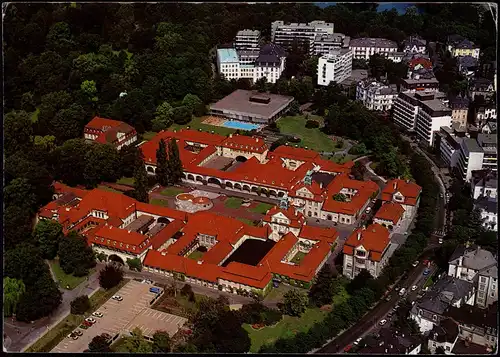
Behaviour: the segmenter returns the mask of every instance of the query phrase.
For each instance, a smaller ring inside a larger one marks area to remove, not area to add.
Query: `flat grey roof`
[[[210,106],[210,110],[228,111],[237,112],[242,114],[267,118],[270,118],[282,110],[294,100],[294,98],[290,96],[285,96],[268,93],[261,93],[254,91],[243,90],[239,89],[230,94],[214,104]],[[253,102],[250,101],[250,97],[254,96],[258,96],[261,97],[263,96],[271,98],[269,104],[265,104]]]
[[[132,231],[136,232],[140,229],[154,221],[154,217],[152,216],[146,215],[142,215],[123,228],[130,231]]]
[[[350,44],[351,47],[374,47],[393,48],[397,48],[397,46],[396,42],[383,38],[359,38],[355,39],[351,39]]]
[[[428,78],[410,79],[403,79],[402,81],[408,84],[428,83],[432,83],[439,84],[439,81],[434,77],[432,78]]]
[[[439,99],[432,99],[434,100],[429,100],[421,101],[422,105],[425,106],[434,111],[445,111],[449,110],[451,115],[451,109]]]
[[[497,136],[493,134],[487,134],[481,133],[479,134],[478,135],[478,141],[479,141],[486,144],[497,144]]]
[[[480,147],[475,139],[469,138],[463,138],[463,142],[464,144],[467,148],[469,152],[483,152],[482,148]]]

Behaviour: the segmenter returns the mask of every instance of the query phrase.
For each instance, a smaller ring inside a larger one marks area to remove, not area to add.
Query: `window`
[[[437,321],[437,315],[433,315],[433,318],[432,316],[433,321]]]

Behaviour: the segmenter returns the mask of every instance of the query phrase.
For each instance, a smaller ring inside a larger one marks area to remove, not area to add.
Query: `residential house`
[[[400,226],[402,222],[405,210],[401,204],[394,202],[385,202],[378,210],[373,218],[373,222],[381,225],[388,228],[391,232],[395,228]]]
[[[480,51],[480,46],[477,45],[461,36],[457,35],[453,35],[448,37],[447,44],[447,50],[451,53],[452,57],[466,56],[470,56],[474,58],[479,59]]]
[[[403,51],[408,54],[409,53],[413,54],[414,53],[426,54],[426,46],[427,44],[425,40],[421,38],[415,36],[411,36],[403,42]]]
[[[334,33],[332,34],[317,34],[314,39],[311,43],[310,53],[315,56],[320,56],[328,54],[335,50],[343,48],[349,48],[350,37],[340,33]]]
[[[84,137],[86,140],[103,144],[109,144],[113,146],[118,150],[119,150],[125,146],[133,144],[137,141],[137,132],[133,127],[126,123],[119,121],[99,117],[95,117],[84,127]]]
[[[387,182],[385,187],[382,192],[381,200],[384,202],[392,202],[400,204],[404,210],[403,219],[412,219],[418,208],[420,201],[420,195],[422,191],[421,187],[415,183],[408,180],[392,179]]]
[[[356,99],[362,102],[367,109],[377,111],[389,111],[392,107],[394,99],[398,97],[397,87],[394,85],[386,85],[373,79],[369,79],[358,82],[356,89]]]
[[[475,74],[478,69],[478,65],[479,61],[478,59],[471,56],[461,56],[456,59],[458,60],[457,61],[458,71],[468,79],[469,79],[473,78]]]
[[[445,354],[450,355],[456,344],[458,340],[459,336],[459,324],[451,318],[446,318],[441,321],[439,325],[434,325],[432,329],[429,334],[428,343],[428,348],[431,354],[435,354],[437,349],[440,347],[444,350]]]
[[[387,39],[381,38],[357,38],[355,39],[351,39],[349,46],[351,48],[353,55],[353,59],[363,59],[368,61],[372,55],[377,54],[381,55],[387,58],[390,53],[399,51],[396,42]]]
[[[364,343],[364,346],[357,350],[356,354],[362,355],[369,354],[398,354],[415,355],[421,353],[422,339],[418,336],[416,336],[408,331],[403,330],[401,331],[397,330],[393,327],[387,327],[381,329],[376,336],[370,335],[363,339]]]
[[[459,95],[449,100],[449,103],[452,110],[451,118],[453,123],[457,123],[459,127],[465,128],[467,125],[467,121],[469,104],[469,100],[461,95]]]
[[[469,95],[473,101],[476,96],[482,96],[486,100],[490,98],[494,95],[495,91],[494,84],[491,80],[484,78],[475,78],[471,80],[469,87]]]

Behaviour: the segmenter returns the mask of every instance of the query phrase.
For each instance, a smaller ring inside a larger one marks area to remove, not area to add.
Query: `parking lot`
[[[106,333],[114,337],[120,334],[125,334],[131,331],[135,327],[140,327],[146,336],[151,335],[158,330],[162,330],[166,331],[171,335],[175,334],[179,328],[185,323],[186,319],[181,317],[157,311],[149,308],[149,303],[156,295],[149,291],[151,285],[132,280],[116,293],[124,299],[121,301],[117,301],[110,299],[97,310],[105,316],[101,318],[94,317],[97,322],[86,330],[82,329],[83,335],[76,340],[67,337],[50,352],[71,353],[75,353],[82,352],[87,349],[90,342],[95,336]]]

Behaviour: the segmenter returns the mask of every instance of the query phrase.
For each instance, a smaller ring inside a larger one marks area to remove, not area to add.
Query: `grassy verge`
[[[242,199],[233,197],[231,197],[225,200],[227,201],[224,202],[224,206],[228,208],[235,209],[239,208],[242,205],[243,201]]]
[[[190,127],[190,129],[196,130],[201,129],[202,131],[209,132],[214,131],[214,133],[225,136],[235,132],[237,130],[224,127],[215,126],[206,124],[202,124],[202,121],[206,118],[202,117],[200,118],[195,116],[188,124],[183,125],[173,124],[168,130],[178,130],[184,128]]]
[[[123,193],[119,191],[107,186],[103,185],[98,185],[100,186],[96,187],[102,190],[118,193],[122,194],[120,193]]]
[[[179,194],[184,192],[182,189],[174,187],[169,187],[160,192],[161,195],[169,197],[174,197],[178,195]]]
[[[168,201],[166,200],[158,199],[154,198],[150,200],[150,204],[157,205],[164,207],[168,207]]]
[[[255,221],[251,220],[245,218],[237,217],[237,219],[246,224],[251,226],[255,226],[254,222]]]
[[[305,256],[306,254],[302,252],[297,252],[295,256],[292,258],[291,262],[296,264],[300,264],[300,263]]]
[[[291,337],[299,332],[307,332],[314,324],[323,320],[327,313],[317,308],[308,308],[300,318],[296,317],[284,316],[282,320],[277,325],[263,328],[259,330],[255,330],[248,324],[244,324],[243,327],[248,333],[251,340],[251,344],[250,353],[256,353],[262,345],[275,342],[279,337]]]
[[[82,283],[87,277],[87,276],[78,277],[71,275],[66,274],[62,269],[59,264],[58,260],[50,261],[51,268],[61,288],[71,290]],[[89,275],[93,274],[95,270],[93,268],[89,273]],[[69,286],[69,289],[66,287]]]
[[[281,133],[296,136],[301,138],[301,142],[297,145],[301,147],[307,147],[312,150],[319,151],[334,152],[339,150],[335,146],[336,143],[332,140],[318,128],[305,128],[306,120],[304,116],[287,116],[280,119],[277,123]],[[312,115],[308,119],[316,120]]]
[[[150,132],[145,132],[143,135],[143,140],[150,141],[153,137],[157,135],[157,132],[148,131]]]
[[[117,180],[116,184],[128,185],[133,186],[135,182],[135,180],[132,176],[132,178],[122,177],[121,179]]]
[[[269,209],[273,207],[273,205],[264,203],[258,203],[255,207],[251,208],[250,207],[250,211],[255,213],[266,214],[266,213]]]
[[[194,251],[187,257],[194,260],[202,259],[200,258],[202,257],[204,253],[197,250]]]
[[[86,315],[76,315],[70,314],[62,321],[49,331],[32,345],[26,352],[49,352],[57,346],[65,337],[79,326],[87,315],[95,311],[105,302],[110,298],[127,283],[130,279],[125,279],[114,288],[108,290],[100,289],[90,297],[91,308]]]

